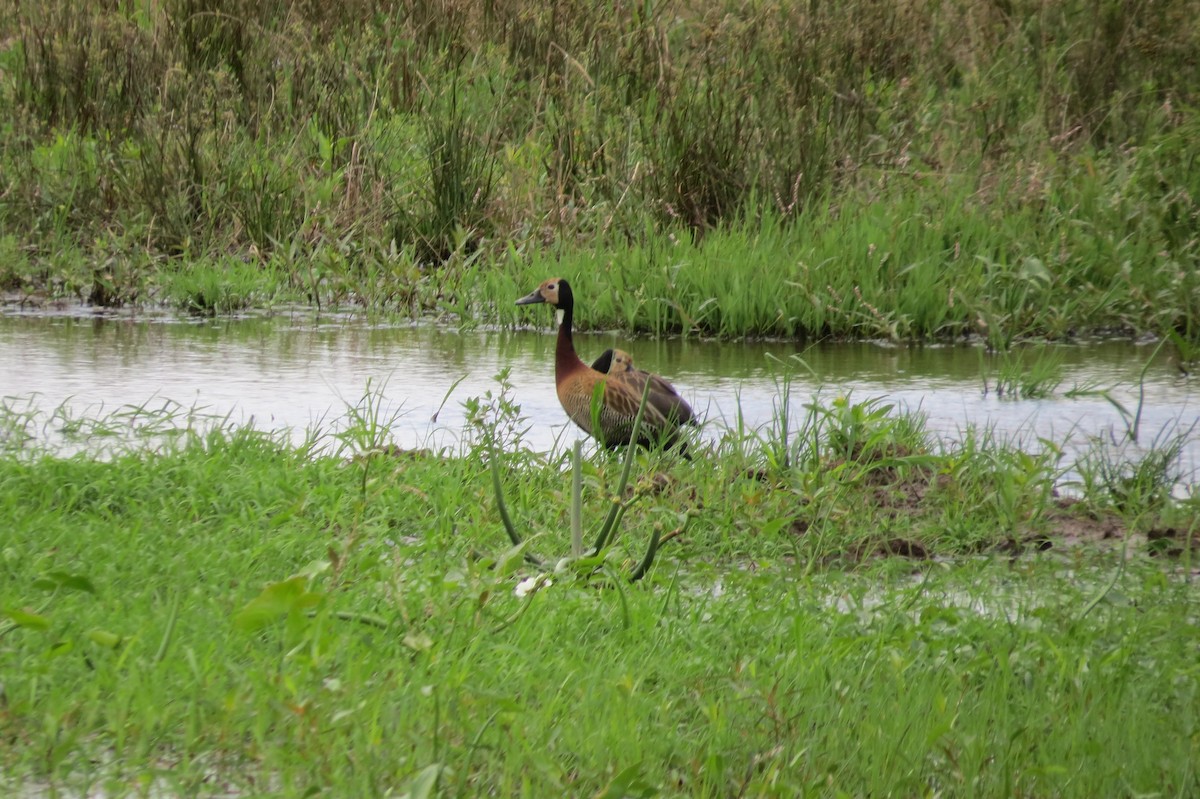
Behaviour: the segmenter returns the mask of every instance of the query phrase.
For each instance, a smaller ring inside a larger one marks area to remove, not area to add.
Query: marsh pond
[[[304,309],[220,320],[199,320],[163,313],[93,315],[76,307],[57,312],[8,312],[0,316],[0,396],[10,412],[33,412],[65,420],[169,408],[273,430],[288,429],[297,440],[313,429],[329,429],[372,394],[375,413],[388,422],[394,443],[401,448],[456,448],[464,434],[466,399],[500,391],[496,375],[508,368],[509,396],[530,424],[523,440],[531,448],[546,449],[578,435],[558,406],[553,387],[553,336],[548,326],[517,330],[459,329],[429,324],[378,324],[350,315],[316,315]],[[807,405],[845,397],[921,414],[931,434],[953,440],[971,428],[1033,450],[1051,443],[1071,453],[1102,440],[1139,449],[1187,433],[1200,411],[1195,381],[1185,376],[1167,352],[1151,342],[1112,340],[1030,346],[1009,361],[971,345],[901,345],[886,343],[817,343],[626,339],[612,333],[579,333],[575,344],[585,359],[617,344],[632,352],[638,364],[671,378],[705,421],[702,435],[714,439],[731,430],[750,431],[778,426],[785,401],[790,426],[802,425]],[[1177,465],[1185,484],[1193,479],[1200,447],[1189,435]],[[47,423],[36,435],[52,440],[72,426]]]

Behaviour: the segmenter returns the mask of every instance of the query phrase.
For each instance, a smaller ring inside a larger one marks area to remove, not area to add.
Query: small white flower
[[[553,582],[545,575],[538,575],[536,576],[527,578],[519,582],[514,590],[516,597],[523,598],[527,595],[543,587],[549,587]]]

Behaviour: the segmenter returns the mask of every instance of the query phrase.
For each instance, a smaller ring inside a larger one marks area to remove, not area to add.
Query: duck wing
[[[670,383],[658,375],[639,369],[634,369],[615,375],[617,379],[627,384],[639,400],[648,382],[650,387],[647,403],[647,408],[654,408],[657,415],[661,417],[665,423],[669,422],[675,426],[694,423],[694,414],[690,406]]]

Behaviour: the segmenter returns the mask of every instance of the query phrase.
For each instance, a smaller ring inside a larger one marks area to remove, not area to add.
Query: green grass
[[[980,354],[984,393],[991,391],[998,397],[1013,399],[1039,399],[1051,396],[1062,383],[1062,353],[1055,354],[1035,345],[1031,350],[1005,350]]]
[[[1152,489],[1173,473],[1171,447],[1126,468],[1111,451],[1103,475],[1128,477],[1117,494],[1103,479],[1084,480],[1074,501],[1055,496],[1064,468],[1054,453],[1027,455],[977,433],[956,445],[930,445],[918,417],[899,416],[878,401],[812,405],[786,440],[779,430],[730,430],[710,454],[690,461],[642,453],[635,466],[636,487],[607,566],[583,576],[547,565],[539,589],[518,598],[515,588],[542,571],[513,557],[496,509],[487,460],[490,440],[505,441],[503,485],[510,511],[542,555],[570,552],[570,476],[565,452],[536,455],[520,446],[523,424],[500,379],[497,391],[476,400],[462,450],[433,454],[389,447],[384,413],[368,392],[337,434],[314,432],[306,443],[169,411],[136,414],[157,436],[174,424],[180,435],[110,448],[106,456],[57,454],[16,434],[0,437],[0,656],[3,788],[114,795],[351,795],[468,795],[1107,795],[1196,792],[1200,672],[1191,567],[1197,502]],[[581,464],[584,523],[604,517],[623,459],[593,452]],[[636,563],[651,531],[674,532],[691,516],[686,532],[666,542],[646,579],[629,584],[623,562]],[[46,422],[33,412],[5,409],[3,431],[26,431]],[[129,428],[128,416],[96,422],[96,435]]]
[[[1197,35],[1186,0],[1150,5],[1078,0],[1060,4],[928,1],[894,8],[863,0],[821,5],[663,1],[649,4],[360,2],[334,8],[269,1],[232,12],[202,0],[87,8],[21,1],[0,22],[0,104],[13,110],[0,124],[0,285],[28,302],[74,297],[99,305],[165,302],[195,313],[220,313],[275,301],[364,307],[381,313],[434,313],[488,323],[512,320],[504,295],[484,289],[559,273],[590,278],[587,324],[701,335],[926,339],[981,334],[992,344],[1100,330],[1176,335],[1189,347],[1200,338],[1195,197],[1200,196]]]

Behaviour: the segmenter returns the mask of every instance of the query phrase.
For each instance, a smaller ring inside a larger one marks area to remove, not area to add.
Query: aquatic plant
[[[983,385],[983,394],[994,393],[1000,399],[1043,399],[1053,395],[1062,382],[1063,360],[1061,352],[1034,345],[1019,348],[1009,347],[1000,351],[980,352],[980,367]]]

